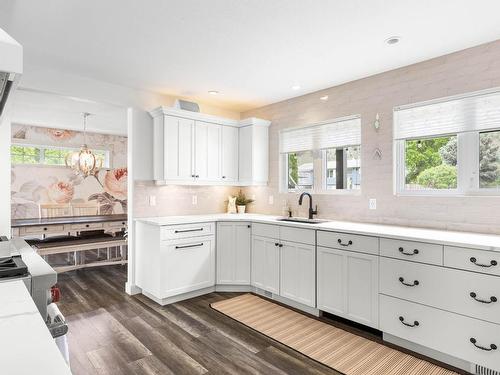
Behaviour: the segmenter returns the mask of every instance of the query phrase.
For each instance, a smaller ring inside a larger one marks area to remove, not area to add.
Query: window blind
[[[449,98],[436,101],[397,108],[394,111],[394,139],[402,139],[477,131],[500,128],[500,88],[495,91],[474,93],[457,98]]]
[[[286,153],[310,150],[316,150],[354,145],[361,145],[361,120],[359,116],[339,119],[299,128],[287,129],[280,132],[280,153]]]

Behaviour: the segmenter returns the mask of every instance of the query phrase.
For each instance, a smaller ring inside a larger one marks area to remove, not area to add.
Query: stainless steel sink
[[[318,224],[328,222],[328,220],[317,219],[299,218],[290,217],[287,217],[283,218],[279,218],[278,221],[291,222],[301,223],[308,224]]]

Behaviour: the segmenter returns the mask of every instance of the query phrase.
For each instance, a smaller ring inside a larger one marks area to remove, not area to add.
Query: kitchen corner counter
[[[495,235],[430,229],[365,223],[360,223],[334,220],[322,223],[314,224],[308,224],[279,221],[280,217],[278,216],[255,214],[208,214],[206,215],[194,215],[176,216],[136,218],[136,221],[152,225],[163,226],[193,223],[229,221],[244,221],[312,229],[317,230],[345,232],[350,233],[397,239],[401,239],[439,244],[500,252],[500,235]]]
[[[57,346],[23,282],[18,280],[14,280],[0,283],[0,330],[2,334],[2,339],[0,343],[0,351],[2,359],[2,373],[13,375],[52,374],[53,375],[70,375],[71,372]]]

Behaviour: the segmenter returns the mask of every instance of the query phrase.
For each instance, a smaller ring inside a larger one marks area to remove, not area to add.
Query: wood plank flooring
[[[307,375],[340,374],[252,330],[210,308],[210,303],[235,296],[235,293],[214,293],[163,307],[142,296],[129,296],[123,291],[126,278],[126,266],[111,266],[93,269],[86,269],[59,274],[59,284],[63,297],[59,305],[69,324],[68,336],[72,371],[74,375],[112,374],[173,374],[177,375],[192,374],[302,374]]]

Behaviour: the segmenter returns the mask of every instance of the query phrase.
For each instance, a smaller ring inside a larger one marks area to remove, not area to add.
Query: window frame
[[[467,132],[443,134],[432,136],[425,136],[418,138],[410,138],[394,140],[393,150],[394,160],[393,165],[394,177],[393,181],[394,185],[394,195],[399,196],[431,196],[441,197],[445,196],[450,197],[477,196],[500,196],[500,189],[496,188],[480,188],[479,181],[479,177],[480,133],[500,131],[500,127],[495,129],[481,130]],[[457,136],[457,189],[439,189],[411,190],[405,189],[405,172],[406,168],[405,141],[410,140],[436,138],[447,136]]]
[[[32,166],[39,167],[62,168],[67,168],[66,164],[45,164],[45,150],[55,150],[59,151],[63,150],[72,151],[78,151],[81,147],[71,146],[63,146],[50,144],[46,144],[28,143],[16,141],[12,140],[9,156],[10,158],[12,154],[12,146],[23,147],[31,147],[36,148],[40,150],[40,155],[38,163],[11,163],[12,166]],[[103,169],[112,169],[112,153],[110,149],[91,148],[94,152],[104,153],[104,162],[102,166]]]

